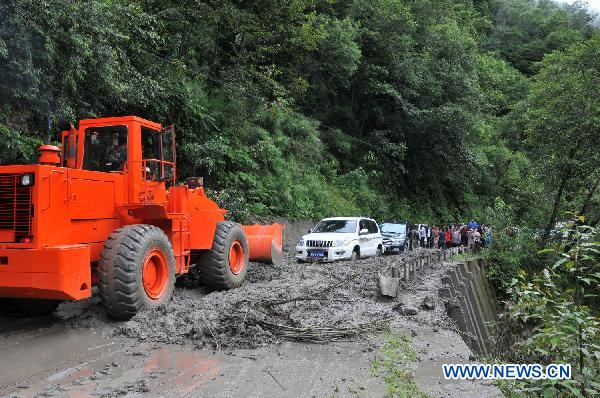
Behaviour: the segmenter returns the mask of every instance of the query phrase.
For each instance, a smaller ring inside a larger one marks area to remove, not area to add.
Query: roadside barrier
[[[478,355],[485,355],[494,349],[492,342],[496,332],[495,325],[498,320],[498,305],[495,298],[495,294],[485,275],[485,263],[482,258],[473,257],[456,262],[455,267],[449,267],[441,278],[442,283],[438,293],[450,318],[455,322],[458,332],[469,347]],[[424,276],[430,266],[452,261],[455,256],[473,252],[467,248],[463,247],[456,247],[443,250],[425,250],[417,252],[411,259],[398,259],[391,269],[391,275],[379,275],[379,286],[381,295],[389,300],[398,296],[402,285],[405,289],[412,285],[416,285],[419,278]]]
[[[452,257],[472,252],[468,248],[460,246],[461,247],[455,247],[443,250],[427,251],[421,253],[416,257],[409,260],[398,265],[402,268],[403,279],[405,283],[416,280],[418,276],[425,268],[430,266],[432,263],[437,262],[450,261]]]
[[[422,272],[434,263],[439,263],[445,261],[450,261],[454,256],[472,252],[468,248],[460,246],[441,250],[428,250],[418,251],[417,255],[407,260],[403,259],[399,260],[391,269],[391,275],[378,275],[380,292],[382,296],[390,297],[394,297],[398,296],[401,280],[406,287],[411,281],[415,281]]]
[[[443,285],[439,290],[439,295],[444,301],[448,315],[454,320],[463,339],[475,353],[485,355],[492,349],[495,332],[495,325],[498,319],[498,306],[495,298],[495,294],[485,275],[485,262],[480,258],[473,258],[457,264],[457,266],[449,269],[442,278]]]

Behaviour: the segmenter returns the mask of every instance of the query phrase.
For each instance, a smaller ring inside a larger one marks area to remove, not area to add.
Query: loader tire
[[[211,251],[200,254],[198,267],[200,271],[200,278],[204,285],[212,289],[221,290],[226,290],[236,288],[242,285],[247,271],[249,258],[248,244],[246,236],[240,225],[229,221],[226,221],[217,223]]]
[[[109,316],[121,320],[129,319],[144,308],[156,307],[170,302],[173,294],[175,279],[175,258],[171,244],[167,236],[160,228],[150,225],[139,224],[126,226],[115,230],[105,242],[99,263],[98,274],[100,296],[106,307]]]
[[[59,300],[31,299],[9,298],[0,299],[0,312],[4,315],[14,317],[37,317],[52,314],[57,308],[61,301]]]

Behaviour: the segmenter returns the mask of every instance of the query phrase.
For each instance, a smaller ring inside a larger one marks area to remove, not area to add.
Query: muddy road
[[[377,273],[387,273],[391,267],[415,254],[400,255],[333,264],[298,264],[287,254],[281,267],[251,263],[245,284],[239,289],[227,292],[208,292],[191,275],[180,279],[173,300],[168,306],[141,313],[128,322],[115,322],[106,317],[97,297],[82,302],[61,304],[56,315],[37,319],[19,319],[0,317],[0,397],[118,397],[122,396],[209,397],[384,397],[390,389],[383,375],[373,371],[373,364],[381,355],[381,348],[390,334],[407,336],[416,354],[415,361],[397,364],[412,374],[419,388],[433,397],[501,397],[497,387],[486,383],[448,382],[442,379],[441,363],[469,362],[473,355],[456,332],[437,294],[441,276],[451,264],[433,264],[418,282],[404,288],[400,297],[390,301],[380,299],[377,289]],[[421,308],[424,298],[432,304],[428,309]]]

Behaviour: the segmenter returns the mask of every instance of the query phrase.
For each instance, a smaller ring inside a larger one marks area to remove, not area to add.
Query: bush
[[[0,164],[15,164],[32,163],[38,158],[38,148],[42,143],[42,141],[33,137],[29,137],[16,130],[9,128],[5,125],[0,123]]]
[[[493,208],[489,207],[485,210],[485,222],[492,226],[492,243],[488,250],[483,251],[483,255],[489,265],[487,269],[487,277],[493,285],[499,298],[507,298],[507,292],[514,278],[518,277],[519,269],[531,269],[533,265],[537,263],[536,254],[536,246],[533,232],[525,227],[516,228],[513,208],[505,203],[502,199],[496,198]]]
[[[516,383],[512,386],[517,392],[531,396],[572,397],[591,397],[600,395],[600,369],[597,364],[600,359],[600,320],[597,309],[588,304],[597,298],[600,279],[600,243],[589,240],[597,232],[592,228],[578,225],[583,221],[583,217],[576,217],[574,222],[568,225],[564,231],[566,237],[557,248],[545,250],[557,259],[554,263],[531,277],[522,271],[512,282],[508,292],[511,296],[504,321],[512,325],[512,334],[518,338],[512,349],[512,360],[530,363],[534,362],[546,364],[555,363],[567,363],[572,365],[572,379],[557,381],[551,380],[525,381]]]

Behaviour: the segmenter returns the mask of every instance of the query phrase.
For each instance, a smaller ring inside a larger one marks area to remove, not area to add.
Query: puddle
[[[178,351],[165,347],[152,353],[152,355],[144,361],[144,373],[149,374],[156,377],[154,385],[162,384],[168,386],[169,391],[175,389],[179,391],[183,394],[187,394],[192,392],[211,379],[217,376],[221,373],[220,364],[218,360],[204,352],[186,352]],[[151,389],[155,393],[161,391],[161,388]],[[160,376],[156,378],[157,372]]]

